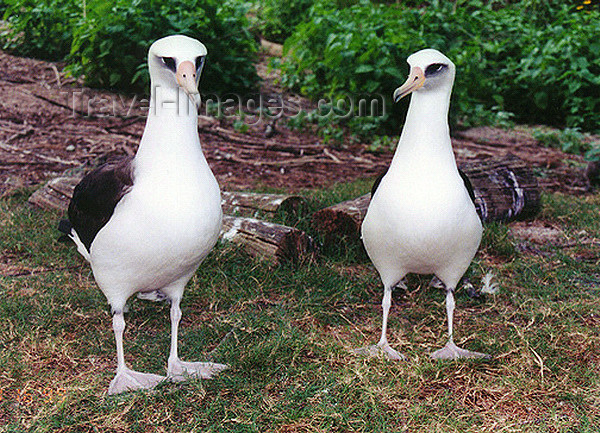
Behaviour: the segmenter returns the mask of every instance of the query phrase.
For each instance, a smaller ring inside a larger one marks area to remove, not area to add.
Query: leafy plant
[[[547,147],[557,148],[567,153],[580,154],[587,148],[585,141],[587,135],[583,133],[577,128],[566,128],[563,130],[549,130],[546,128],[537,128],[533,130],[533,137],[539,142]]]
[[[406,58],[413,52],[428,47],[439,49],[451,58],[457,66],[451,120],[453,124],[483,121],[541,123],[564,127],[579,127],[585,130],[597,130],[600,122],[600,44],[590,39],[600,25],[600,11],[580,13],[562,2],[523,1],[507,5],[502,2],[462,1],[459,8],[454,2],[434,2],[421,8],[408,8],[396,5],[379,5],[363,0],[345,9],[337,9],[332,1],[320,0],[311,8],[307,22],[299,24],[284,46],[285,56],[281,66],[283,84],[315,98],[358,92],[384,94],[390,118],[387,127],[394,125],[407,104],[392,105],[391,93],[407,76]]]
[[[596,161],[600,160],[600,141],[595,140],[589,133],[584,133],[578,128],[567,128],[560,130],[539,127],[533,129],[532,136],[540,143],[547,147],[551,147],[559,149],[566,153],[579,155],[583,155],[587,161]]]
[[[3,48],[20,55],[35,57],[47,60],[61,60],[70,52],[73,28],[73,24],[84,14],[80,3],[73,0],[4,0],[2,6],[3,12],[3,19],[6,23],[1,36]]]
[[[259,0],[258,19],[258,29],[267,40],[283,43],[286,38],[291,35],[296,25],[301,23],[307,12],[314,2],[314,0],[291,0],[283,2],[276,0]]]
[[[149,79],[146,69],[146,54],[149,46],[156,38],[172,34],[185,34],[199,39],[207,46],[209,66],[203,72],[204,88],[212,92],[219,93],[245,91],[252,88],[258,80],[253,64],[257,46],[246,27],[245,8],[234,2],[222,3],[216,0],[198,1],[137,0],[133,1],[119,0],[107,11],[104,6],[90,10],[86,19],[81,20],[75,32],[70,57],[71,71],[75,74],[84,74],[87,85],[133,92],[147,92]]]
[[[600,142],[597,141],[592,143],[590,147],[587,151],[584,156],[586,161],[595,162],[596,162],[600,161]]]
[[[246,6],[240,2],[209,0],[174,1],[160,0],[118,0],[111,2],[104,0],[90,0],[86,3],[74,0],[5,0],[7,8],[4,14],[6,28],[2,36],[3,47],[19,54],[54,60],[68,60],[70,72],[74,75],[83,75],[87,85],[134,93],[147,93],[149,85],[146,62],[147,49],[155,39],[172,34],[185,34],[199,39],[207,46],[209,67],[205,68],[202,79],[207,91],[218,93],[247,91],[256,85],[258,78],[253,64],[257,50],[257,45],[247,27]]]

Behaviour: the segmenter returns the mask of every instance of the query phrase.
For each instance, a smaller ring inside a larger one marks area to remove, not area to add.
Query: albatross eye
[[[161,59],[164,65],[169,69],[174,72],[176,72],[176,63],[174,58],[170,57],[161,57]]]
[[[428,66],[425,71],[425,75],[428,76],[434,75],[440,72],[445,69],[448,66],[442,63],[435,63]]]

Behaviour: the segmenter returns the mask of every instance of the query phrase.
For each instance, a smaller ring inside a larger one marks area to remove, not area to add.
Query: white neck
[[[191,100],[189,96],[179,87],[174,88],[165,86],[158,86],[152,85],[151,90],[151,97],[149,107],[148,122],[157,121],[175,121],[179,123],[186,122],[197,124],[198,111],[196,106]]]
[[[443,164],[447,164],[450,159],[455,166],[449,132],[449,128],[447,119],[450,101],[450,89],[442,89],[435,91],[417,91],[412,94],[405,124],[392,162],[392,166],[399,164],[412,163],[416,160],[427,160],[433,163],[437,160]]]
[[[178,165],[183,160],[202,154],[197,128],[198,114],[196,106],[182,89],[165,87],[153,86],[151,94],[150,104],[145,128],[135,160],[136,167],[142,167],[145,171],[172,163]]]

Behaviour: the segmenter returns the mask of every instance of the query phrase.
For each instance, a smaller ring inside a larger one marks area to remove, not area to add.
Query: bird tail
[[[64,242],[73,241],[77,247],[78,252],[90,263],[90,254],[88,250],[80,239],[77,233],[69,220],[64,219],[58,222],[58,230],[64,234],[58,238],[58,242]]]

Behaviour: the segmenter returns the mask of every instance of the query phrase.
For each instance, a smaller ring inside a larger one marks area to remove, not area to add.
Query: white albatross
[[[453,359],[465,357],[488,357],[481,353],[468,351],[457,347],[453,341],[454,290],[477,252],[482,237],[482,225],[465,184],[459,173],[452,149],[447,118],[455,72],[455,65],[440,52],[432,49],[424,49],[409,56],[410,73],[406,82],[394,92],[395,103],[412,92],[412,97],[403,130],[394,156],[388,171],[374,191],[367,213],[361,228],[363,243],[370,258],[379,273],[384,286],[382,333],[377,345],[357,350],[363,353],[376,353],[383,351],[390,359],[403,359],[402,355],[389,346],[386,334],[392,291],[408,273],[435,274],[445,285],[449,340],[445,347],[430,355],[438,359]]]
[[[131,390],[151,388],[167,378],[159,375],[136,372],[126,365],[123,346],[123,335],[125,327],[124,312],[126,301],[132,294],[158,292],[170,300],[171,342],[167,371],[168,379],[179,381],[191,376],[207,378],[228,367],[223,364],[181,361],[178,355],[178,328],[181,316],[180,302],[186,285],[200,264],[216,243],[221,228],[222,216],[219,186],[203,154],[197,130],[198,81],[207,52],[203,43],[185,36],[177,35],[163,38],[153,43],[148,52],[148,64],[151,81],[151,97],[145,129],[135,157],[102,166],[88,174],[76,187],[68,211],[69,221],[62,221],[59,228],[74,241],[80,253],[89,261],[96,281],[111,306],[117,353],[117,373],[109,387],[109,395]]]

